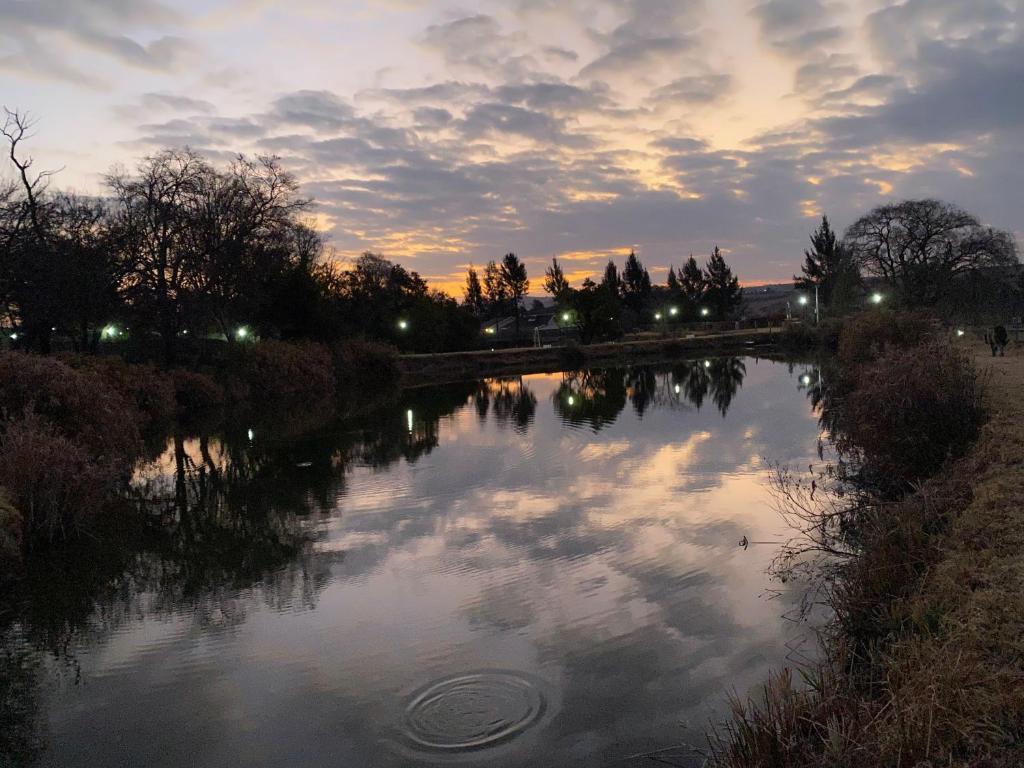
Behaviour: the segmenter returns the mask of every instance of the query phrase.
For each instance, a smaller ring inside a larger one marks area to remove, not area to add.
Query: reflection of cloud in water
[[[102,643],[82,642],[82,670],[89,687],[50,699],[58,753],[66,766],[117,761],[135,746],[147,765],[223,765],[242,754],[248,764],[401,766],[405,758],[386,747],[410,693],[435,681],[482,669],[509,669],[548,680],[561,703],[551,722],[486,755],[489,766],[594,765],[697,737],[727,688],[743,689],[762,677],[767,664],[782,662],[789,625],[778,618],[786,605],[762,599],[771,548],[738,549],[738,539],[771,540],[783,526],[771,509],[760,456],[801,464],[813,456],[818,433],[814,416],[783,365],[713,360],[713,364],[575,376],[537,376],[465,388],[431,413],[429,393],[418,392],[410,409],[403,403],[330,446],[331,469],[312,467],[320,492],[334,487],[332,512],[314,517],[315,542],[304,550],[329,561],[294,559],[250,584],[207,586],[221,614],[181,601],[168,614],[139,603],[136,621]],[[286,594],[296,578],[312,578],[316,599],[267,599],[260,591],[279,579]],[[130,740],[120,745],[95,740],[97,724],[116,722]],[[156,722],[167,735],[189,731],[198,711],[203,718],[187,745],[154,735]],[[591,398],[574,417],[566,410],[569,391]],[[273,477],[272,457],[251,467]],[[406,411],[415,411],[414,435],[409,434]],[[696,730],[678,728],[680,718],[690,720]],[[215,626],[232,618],[230,633]]]

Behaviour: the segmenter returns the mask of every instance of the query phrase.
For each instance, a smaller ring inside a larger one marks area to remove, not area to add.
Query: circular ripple
[[[540,720],[547,709],[547,703],[539,685],[526,677],[510,672],[479,672],[446,679],[431,684],[414,695],[406,708],[405,723],[406,736],[418,747],[441,752],[457,752],[484,749],[512,739]]]

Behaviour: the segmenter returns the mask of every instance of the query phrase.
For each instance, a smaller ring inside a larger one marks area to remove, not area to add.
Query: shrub
[[[338,387],[342,390],[353,390],[358,388],[388,386],[396,384],[400,377],[400,367],[396,350],[389,346],[377,343],[358,340],[345,340],[332,347],[332,353],[335,375]]]
[[[225,402],[225,393],[223,388],[211,377],[201,373],[185,369],[175,369],[171,374],[178,417],[187,420],[212,415],[221,409]]]
[[[333,400],[337,388],[331,354],[325,346],[313,343],[289,343],[277,341],[264,341],[258,344],[240,348],[233,356],[230,365],[228,396],[244,405],[257,409],[286,410],[297,408],[318,407]]]
[[[57,429],[38,414],[30,413],[24,418],[9,424],[0,440],[0,483],[8,489],[23,519],[24,533],[29,540],[40,538],[54,541],[80,531],[88,520],[99,513],[112,490],[121,478],[123,467],[113,462],[95,462],[83,445],[60,434]]]
[[[143,451],[139,425],[144,420],[134,402],[126,397],[118,387],[110,386],[96,371],[85,368],[77,370],[57,359],[12,352],[0,355],[0,416],[3,422],[15,422],[31,413],[41,416],[62,435],[85,448],[89,456],[99,463],[109,462],[129,464]]]
[[[874,311],[861,314],[848,319],[844,324],[838,338],[837,359],[841,369],[852,372],[856,367],[870,362],[892,347],[913,347],[922,343],[932,335],[932,324],[921,315],[894,312]]]
[[[975,368],[971,362],[947,343],[931,342],[908,349],[890,349],[873,362],[858,367],[853,388],[842,403],[842,429],[835,439],[839,451],[858,458],[863,479],[869,486],[888,491],[905,490],[911,485],[934,474],[949,457],[960,455],[976,437],[984,416]]]
[[[175,415],[175,388],[172,378],[150,365],[129,364],[118,357],[105,356],[99,357],[77,358],[69,362],[77,367],[97,374],[107,386],[116,390],[127,400],[134,403],[141,418],[139,423],[141,431],[167,427],[172,423]]]

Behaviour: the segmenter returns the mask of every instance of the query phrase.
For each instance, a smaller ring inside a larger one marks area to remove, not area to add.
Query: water
[[[738,542],[774,542],[787,536],[768,489],[765,458],[803,468],[815,462],[819,427],[807,399],[801,369],[750,359],[699,361],[668,368],[544,375],[412,391],[356,420],[315,429],[242,425],[214,438],[181,438],[137,478],[151,524],[122,532],[99,555],[87,546],[64,574],[50,566],[33,574],[21,600],[2,617],[0,669],[14,692],[0,749],[46,766],[394,766],[427,765],[548,766],[655,765],[632,755],[689,743],[701,746],[708,721],[722,715],[728,691],[744,693],[771,669],[812,650],[807,627],[783,617],[798,600],[764,573],[778,547]]]

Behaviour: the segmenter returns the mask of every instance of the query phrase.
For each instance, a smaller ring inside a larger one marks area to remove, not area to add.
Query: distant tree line
[[[387,341],[409,350],[434,351],[467,348],[477,337],[478,325],[473,315],[444,293],[430,289],[420,275],[368,253],[345,269],[326,259],[323,238],[307,223],[312,201],[299,195],[297,180],[273,157],[238,157],[225,168],[217,168],[189,148],[165,150],[142,160],[134,170],[114,169],[105,178],[106,194],[87,198],[49,189],[52,172],[36,171],[23,146],[32,131],[26,115],[8,111],[0,128],[15,177],[0,187],[0,309],[13,341],[23,348],[47,352],[56,336],[69,339],[77,351],[95,351],[99,345],[132,338],[169,364],[198,339],[214,335],[234,343],[259,337],[298,338],[329,341],[345,336]],[[524,269],[521,280],[509,279],[513,295],[523,296],[528,287]]]
[[[556,301],[560,312],[577,328],[584,344],[596,340],[616,338],[636,328],[702,320],[711,321],[729,320],[738,316],[743,304],[743,290],[717,245],[703,269],[692,255],[677,272],[674,266],[670,267],[666,285],[654,285],[648,271],[634,252],[629,253],[621,272],[613,261],[609,261],[599,283],[587,277],[578,289],[570,285],[558,260],[554,258],[545,275],[544,288]]]

